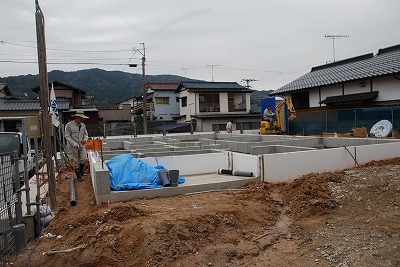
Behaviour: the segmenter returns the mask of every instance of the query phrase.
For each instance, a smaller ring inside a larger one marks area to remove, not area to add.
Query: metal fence
[[[314,112],[299,112],[297,118],[289,123],[289,130],[290,134],[311,135],[336,132],[337,133],[349,133],[353,127],[365,127],[369,130],[374,124],[381,120],[387,120],[391,122],[394,129],[398,129],[400,126],[400,106],[393,106],[391,107],[379,107],[359,109],[334,110]]]
[[[16,207],[20,206],[20,202],[18,204],[16,191],[17,185],[16,181],[19,179],[18,170],[16,172],[17,165],[12,153],[5,153],[0,155],[0,226],[0,261],[3,267],[8,264],[14,259],[17,253],[16,249],[16,245],[13,228],[17,223],[17,216]]]

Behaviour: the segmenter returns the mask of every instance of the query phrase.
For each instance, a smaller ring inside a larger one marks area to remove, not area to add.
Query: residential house
[[[151,98],[151,109],[148,110],[148,116],[151,120],[167,122],[175,121],[174,118],[179,117],[180,112],[179,101],[179,97],[175,92],[179,85],[179,83],[170,83],[164,82],[160,83],[156,82],[147,82],[147,91]]]
[[[9,118],[9,119],[0,121],[0,131],[14,131],[17,129],[21,129],[22,125],[21,124],[21,120],[17,117],[38,116],[41,108],[39,100],[23,100],[11,99],[3,97],[0,97],[0,117],[5,117]],[[58,108],[61,113],[70,109],[70,102],[67,100],[62,100],[58,102]],[[11,118],[16,118],[12,120]]]
[[[203,82],[189,81],[187,82],[181,82],[175,92],[179,94],[180,106],[180,115],[177,123],[190,122],[195,122],[195,131],[212,131],[219,130],[224,131],[226,124],[230,119],[234,120],[234,130],[245,129],[255,129],[259,127],[261,113],[252,113],[250,107],[250,94],[254,91],[235,82]]]
[[[57,102],[57,106],[60,101],[68,101],[70,104],[70,109],[65,111],[61,110],[60,112],[60,122],[64,125],[73,119],[71,115],[75,114],[77,109],[83,109],[85,113],[89,118],[85,120],[85,124],[90,135],[92,136],[96,136],[100,135],[103,127],[99,123],[99,117],[98,110],[94,106],[92,102],[96,96],[87,95],[86,91],[70,85],[58,81],[49,82],[49,92],[53,86],[56,97]],[[38,94],[40,90],[40,86],[39,86],[32,89],[32,91]]]
[[[3,83],[0,83],[0,97],[12,97],[12,93],[11,93],[10,89],[7,84]]]
[[[93,101],[96,96],[88,95],[86,91],[70,85],[58,81],[54,81],[49,83],[49,92],[53,85],[57,101],[58,100],[68,100],[71,104],[71,109],[81,109],[94,108]],[[40,86],[38,86],[34,88],[31,90],[39,95]]]
[[[372,53],[327,64],[321,66],[313,67],[310,72],[271,93],[273,95],[290,96],[297,113],[297,118],[294,124],[301,122],[303,130],[308,122],[315,125],[308,124],[308,127],[316,127],[315,133],[320,132],[321,127],[315,124],[320,122],[324,131],[335,131],[342,123],[348,130],[356,126],[364,126],[368,127],[380,119],[390,119],[394,124],[396,120],[392,115],[395,107],[400,105],[400,45],[380,49],[376,55]],[[365,117],[365,121],[361,124],[361,120]],[[377,107],[385,107],[386,111],[382,108],[378,109]],[[387,107],[392,107],[390,111]],[[365,110],[374,107],[374,109]]]
[[[119,109],[123,109],[123,106],[127,104],[131,106],[131,121],[134,121],[135,117],[138,111],[143,109],[143,97],[142,95],[140,96],[135,96],[127,98],[116,103],[115,104],[114,106]],[[152,105],[152,93],[147,92],[149,93],[146,94],[147,103],[146,107],[147,111],[151,111],[153,110]],[[150,120],[150,115],[153,115],[149,113],[147,115],[147,119]]]

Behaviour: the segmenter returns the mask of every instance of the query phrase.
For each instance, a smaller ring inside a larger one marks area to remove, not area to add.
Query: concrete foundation
[[[241,187],[249,182],[258,181],[272,182],[285,181],[313,172],[335,171],[350,168],[375,160],[389,159],[400,156],[400,139],[352,138],[314,137],[274,135],[209,133],[195,133],[193,134],[171,134],[167,136],[156,135],[137,137],[109,137],[105,140],[103,158],[105,162],[115,156],[125,153],[129,153],[151,166],[161,165],[168,169],[175,169],[180,171],[180,175],[186,179],[185,183],[176,187],[126,191],[111,191],[109,172],[98,152],[89,152],[90,170],[97,204],[109,201],[125,201],[135,198],[147,198],[176,195],[197,192]],[[255,177],[242,177],[216,174],[219,168],[252,172]]]

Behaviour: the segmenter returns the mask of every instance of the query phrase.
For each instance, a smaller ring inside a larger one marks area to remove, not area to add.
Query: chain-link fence
[[[335,110],[312,112],[299,112],[296,119],[294,121],[290,121],[289,126],[289,130],[290,134],[311,135],[336,132],[337,133],[349,133],[353,127],[365,127],[369,130],[376,123],[381,120],[387,120],[391,122],[394,129],[398,129],[400,126],[400,106],[394,106],[392,107],[379,107],[358,109]]]
[[[15,164],[12,153],[5,153],[0,155],[0,219],[0,261],[3,267],[5,266],[13,260],[17,254],[13,228],[17,223],[17,216],[16,211],[17,197],[16,193],[17,189],[16,180],[19,179],[18,175],[18,171],[16,171],[17,164]]]

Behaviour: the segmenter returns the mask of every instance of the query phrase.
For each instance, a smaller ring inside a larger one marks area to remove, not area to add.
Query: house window
[[[176,102],[179,103],[179,97],[176,97]]]
[[[181,100],[182,101],[181,105],[182,107],[186,107],[187,105],[187,97],[182,97]]]
[[[169,105],[169,97],[155,97],[155,103],[158,105]]]
[[[214,93],[211,93],[207,94],[199,94],[199,111],[202,112],[208,112],[219,111],[220,108],[219,93],[218,94]]]
[[[309,92],[302,92],[300,93],[295,93],[291,95],[292,101],[292,103],[296,110],[301,109],[306,109],[310,108],[309,96]]]

